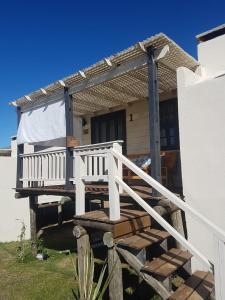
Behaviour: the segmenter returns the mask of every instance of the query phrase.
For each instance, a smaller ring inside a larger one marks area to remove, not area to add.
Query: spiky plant
[[[112,273],[108,274],[107,278],[105,280],[105,274],[107,266],[107,263],[105,262],[100,273],[97,283],[94,280],[94,274],[95,266],[93,252],[91,249],[87,250],[83,258],[82,262],[81,264],[77,258],[73,262],[75,279],[78,283],[78,287],[75,291],[74,289],[73,292],[74,299],[79,300],[102,300],[105,292],[110,282]]]

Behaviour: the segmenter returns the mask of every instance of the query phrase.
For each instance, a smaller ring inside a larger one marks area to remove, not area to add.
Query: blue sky
[[[9,145],[10,137],[16,133],[16,116],[14,107],[8,107],[8,102],[87,66],[113,53],[123,49],[156,33],[163,32],[173,39],[182,47],[192,55],[196,57],[196,46],[195,35],[225,22],[225,1],[186,1],[182,0],[178,1],[131,1],[114,0],[108,1],[78,1],[66,0],[12,1],[8,0],[0,2],[0,102],[0,148]]]

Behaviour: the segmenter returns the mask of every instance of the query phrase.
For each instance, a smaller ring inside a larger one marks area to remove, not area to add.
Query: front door
[[[122,111],[118,111],[98,116],[91,118],[91,140],[92,144],[113,141],[118,140],[122,140],[124,141],[123,146],[123,152],[126,153],[126,111],[124,110],[120,110]]]

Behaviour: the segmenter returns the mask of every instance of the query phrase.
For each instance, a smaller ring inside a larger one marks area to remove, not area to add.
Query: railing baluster
[[[76,155],[75,158],[75,167],[76,165],[75,174],[76,193],[76,215],[81,215],[85,213],[85,187],[84,180],[82,177],[86,175],[85,172],[85,167],[84,158],[80,155]]]
[[[109,180],[108,184],[109,192],[109,206],[110,220],[115,221],[120,219],[120,200],[119,185],[116,183],[115,178],[119,176],[118,163],[117,159],[115,158],[111,152],[109,152],[108,155],[108,162],[109,166],[108,173],[108,180]]]

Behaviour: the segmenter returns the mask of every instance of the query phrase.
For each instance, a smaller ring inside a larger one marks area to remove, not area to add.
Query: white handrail
[[[207,258],[206,258],[179,233],[163,218],[150,206],[134,191],[127,185],[124,181],[117,177],[115,177],[115,181],[122,186],[123,189],[147,212],[166,230],[179,242],[188,250],[202,262],[207,268],[211,269],[211,265]]]
[[[217,237],[225,242],[225,232],[218,227],[205,217],[190,206],[185,202],[183,201],[173,193],[166,188],[142,170],[139,168],[132,162],[123,155],[113,149],[111,151],[114,156],[121,161],[125,165],[151,186],[154,188],[161,194],[174,204],[185,212],[191,215],[198,221],[200,221],[212,231]]]

